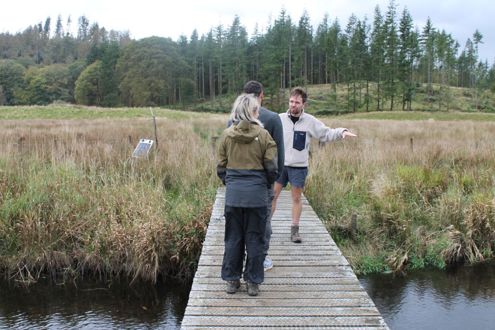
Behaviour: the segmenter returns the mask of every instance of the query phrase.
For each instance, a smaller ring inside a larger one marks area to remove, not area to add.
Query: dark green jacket
[[[240,207],[262,207],[267,205],[268,199],[268,188],[275,180],[277,176],[277,148],[275,143],[268,132],[257,124],[242,121],[231,126],[225,130],[219,140],[217,172],[218,175],[226,186],[226,199],[225,204],[229,206]]]

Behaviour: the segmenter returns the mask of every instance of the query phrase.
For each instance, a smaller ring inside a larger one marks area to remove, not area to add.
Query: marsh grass
[[[444,112],[414,111],[410,112],[398,111],[382,111],[380,112],[367,112],[349,114],[343,115],[344,118],[349,119],[385,120],[398,120],[402,121],[406,120],[419,121],[424,121],[428,120],[433,121],[465,121],[463,120],[472,121],[495,121],[495,117],[493,114],[476,112]]]
[[[42,120],[11,120],[0,123],[0,270],[6,278],[28,284],[48,275],[55,281],[64,281],[89,276],[107,280],[126,278],[132,281],[155,281],[168,276],[189,277],[195,269],[218,183],[214,174],[215,166],[210,137],[216,131],[214,127],[224,127],[226,118],[212,116],[186,120],[158,118],[159,147],[152,151],[148,159],[132,159],[131,154],[140,138],[153,138],[150,119]]]
[[[44,276],[60,282],[86,277],[154,282],[168,276],[190,277],[196,266],[215,194],[220,183],[215,174],[215,139],[225,127],[226,115],[204,114],[156,109],[159,143],[147,159],[132,159],[131,154],[140,138],[154,138],[149,109],[86,109],[96,114],[80,113],[67,106],[50,111],[50,106],[31,110],[33,119],[21,121],[23,108],[0,108],[0,151],[0,273],[6,278],[29,285]],[[322,119],[331,127],[350,127],[359,137],[319,147],[315,142],[311,153],[310,170],[305,194],[357,273],[392,271],[400,272],[423,267],[444,267],[461,263],[474,263],[493,258],[495,251],[495,116],[472,114],[458,114],[463,120],[451,113],[441,117],[425,117],[421,113],[411,120],[377,120],[372,113],[361,119],[353,115]]]
[[[90,120],[101,119],[112,119],[119,120],[127,118],[151,118],[151,109],[156,117],[176,120],[180,120],[205,118],[205,114],[195,112],[181,111],[173,111],[168,109],[143,107],[141,108],[105,108],[77,105],[65,103],[42,106],[0,106],[0,119],[5,120],[34,120],[38,119],[49,120],[69,120],[86,119]]]
[[[463,262],[474,263],[493,257],[495,250],[495,150],[495,123],[491,121],[441,121],[429,120],[419,121],[326,119],[326,123],[333,127],[349,127],[359,135],[358,139],[341,141],[321,147],[314,145],[310,165],[310,174],[305,193],[314,207],[357,272],[365,273],[388,269],[398,272],[416,268],[431,267],[442,268]],[[354,214],[357,218],[357,231],[351,231],[351,219]]]

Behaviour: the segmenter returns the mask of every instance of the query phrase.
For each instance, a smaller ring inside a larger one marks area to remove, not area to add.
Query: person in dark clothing
[[[266,224],[269,189],[278,176],[276,144],[258,119],[260,106],[258,99],[254,95],[244,93],[237,98],[233,106],[230,118],[233,124],[223,132],[219,140],[217,174],[226,186],[225,205],[225,248],[221,272],[221,278],[227,282],[226,292],[231,294],[236,292],[240,286],[241,274],[247,284],[248,295],[255,296],[259,293],[259,285],[264,281],[264,272],[263,268],[264,254],[263,250]],[[245,252],[247,254],[245,267],[243,264]]]
[[[284,165],[284,143],[283,128],[281,120],[278,114],[262,106],[260,107],[259,114],[259,118],[258,118],[275,142],[277,146],[278,164],[278,169],[283,169]],[[272,233],[271,219],[272,215],[272,203],[274,194],[272,185],[269,190],[269,197],[268,210],[266,222],[264,253],[265,257],[263,265],[265,272],[273,267],[273,261],[268,255],[269,246]],[[257,81],[251,80],[246,83],[243,89],[244,93],[256,95],[261,105],[264,97],[263,85]]]

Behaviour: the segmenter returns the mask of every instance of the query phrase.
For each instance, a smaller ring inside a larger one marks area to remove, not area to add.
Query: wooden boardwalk
[[[300,232],[303,240],[301,244],[290,243],[291,204],[289,191],[282,191],[272,222],[273,232],[269,254],[273,260],[274,268],[265,273],[265,280],[257,297],[251,297],[247,295],[245,283],[241,280],[241,290],[231,295],[225,293],[225,282],[220,279],[220,271],[224,248],[224,220],[223,216],[224,200],[224,190],[219,188],[214,206],[198,267],[191,290],[188,303],[182,323],[182,329],[232,328],[303,328],[389,329],[372,301],[362,287],[348,263],[305,198],[302,215]]]

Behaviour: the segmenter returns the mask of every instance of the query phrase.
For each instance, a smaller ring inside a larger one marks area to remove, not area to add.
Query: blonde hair
[[[257,124],[263,127],[262,123],[255,117],[255,113],[259,111],[260,105],[258,98],[251,94],[243,93],[237,97],[233,105],[232,110],[230,116],[230,120],[234,123],[240,122],[242,120]]]

